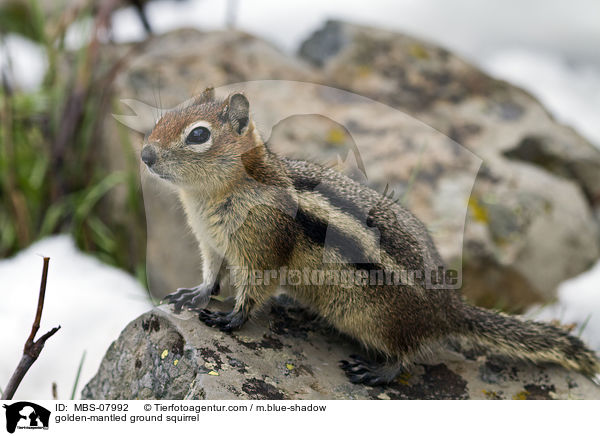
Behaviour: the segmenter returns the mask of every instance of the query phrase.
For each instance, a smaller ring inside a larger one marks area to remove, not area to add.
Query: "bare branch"
[[[39,294],[36,314],[30,335],[27,340],[25,344],[25,350],[32,345],[40,326],[41,318],[45,297],[45,292],[46,288],[48,271],[50,257],[43,257],[43,268]]]
[[[31,332],[25,343],[23,354],[20,361],[10,379],[6,388],[2,394],[1,400],[8,400],[12,399],[17,389],[25,375],[29,369],[39,356],[47,340],[59,330],[60,326],[54,328],[43,335],[36,341],[34,341],[36,335],[39,330],[44,303],[47,280],[49,262],[50,258],[44,257],[44,262],[41,282],[35,319],[32,326]]]

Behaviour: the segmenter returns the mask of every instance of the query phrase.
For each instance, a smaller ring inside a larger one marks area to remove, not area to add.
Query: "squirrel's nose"
[[[144,163],[149,167],[151,167],[156,162],[157,158],[156,152],[153,146],[151,145],[147,145],[143,147],[141,154],[141,158]]]

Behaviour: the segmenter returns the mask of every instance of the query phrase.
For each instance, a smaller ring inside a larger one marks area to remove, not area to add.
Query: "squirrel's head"
[[[242,93],[234,93],[224,100],[216,100],[213,89],[209,88],[186,104],[166,113],[159,119],[145,143],[141,153],[142,160],[152,173],[182,188],[217,189],[243,175],[244,168],[242,158],[263,145],[250,118],[248,100]]]

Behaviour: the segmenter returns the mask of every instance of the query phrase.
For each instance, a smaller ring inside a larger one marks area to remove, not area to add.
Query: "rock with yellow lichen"
[[[499,357],[449,347],[441,348],[432,360],[418,363],[408,372],[402,374],[388,386],[369,387],[350,383],[338,365],[338,361],[361,351],[356,345],[341,337],[306,311],[287,299],[280,297],[252,322],[245,325],[241,332],[228,334],[204,325],[192,311],[174,314],[169,306],[160,306],[131,322],[109,349],[96,375],[83,390],[83,399],[392,399],[600,399],[600,388],[583,376],[555,366],[536,366],[524,363],[506,361]]]

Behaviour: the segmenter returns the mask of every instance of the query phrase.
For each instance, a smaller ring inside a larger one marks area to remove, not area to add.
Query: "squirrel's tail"
[[[465,312],[462,322],[464,334],[468,340],[478,343],[507,356],[528,360],[537,363],[551,362],[581,373],[598,382],[600,371],[600,361],[594,352],[590,349],[578,338],[557,327],[544,323],[525,320],[469,305],[464,308]]]

